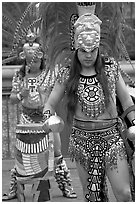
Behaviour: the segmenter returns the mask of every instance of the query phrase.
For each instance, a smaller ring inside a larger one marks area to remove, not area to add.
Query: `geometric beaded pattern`
[[[108,200],[107,195],[106,189],[105,182],[103,179],[105,178],[105,168],[117,168],[117,155],[119,155],[120,159],[126,158],[126,156],[124,144],[116,125],[112,126],[114,127],[109,128],[105,131],[97,131],[99,132],[81,130],[81,129],[74,127],[72,129],[72,134],[70,137],[69,150],[70,156],[73,160],[74,159],[79,162],[83,167],[84,169],[88,171],[89,176],[88,181],[88,192],[86,196],[87,201],[97,202],[101,202],[101,201],[105,202]]]
[[[97,76],[81,76],[79,80],[78,90],[77,93],[79,102],[81,106],[82,110],[86,116],[95,118],[96,117],[100,115],[100,114],[104,112],[105,108],[105,103],[103,91],[101,86],[96,77]]]
[[[98,131],[98,132],[82,130],[78,128],[74,127],[72,129],[72,133],[70,137],[69,149],[70,155],[72,159],[74,158],[80,160],[80,161],[86,170],[89,170],[90,166],[90,162],[94,162],[94,154],[93,149],[97,148],[96,147],[100,149],[100,154],[98,154],[98,156],[104,154],[105,154],[105,166],[111,168],[117,168],[117,155],[119,155],[121,159],[125,158],[126,156],[125,150],[124,143],[116,126],[115,124],[113,127],[109,128],[105,131]]]
[[[120,72],[118,65],[114,59],[115,58],[111,58],[105,57],[105,74],[106,74],[109,86],[108,85],[111,94],[115,94],[115,92],[116,82],[117,82],[119,78]]]
[[[94,160],[91,162],[90,169],[88,172],[89,175],[87,189],[88,187],[88,192],[85,196],[86,200],[91,202],[102,202],[100,201],[106,202],[108,200],[105,190],[103,193],[103,188],[105,188],[104,183],[104,177],[105,173],[104,168],[104,151],[102,151],[102,146],[96,144],[93,148],[92,156],[94,157]],[[107,149],[107,145],[105,145],[105,141],[103,141],[104,145]]]
[[[101,84],[99,82],[96,77],[97,76],[83,76],[81,75],[79,80],[78,91],[77,89],[78,100],[81,106],[81,110],[86,116],[90,117],[95,118],[102,114],[105,110],[105,102],[104,95]],[[108,83],[108,85],[110,93],[115,95],[116,82],[118,81],[120,72],[119,71],[118,65],[114,59],[105,57],[105,65],[104,70],[107,77]],[[69,71],[70,71],[69,67],[61,67],[58,73],[57,81],[62,84],[65,84],[67,81],[69,77]]]

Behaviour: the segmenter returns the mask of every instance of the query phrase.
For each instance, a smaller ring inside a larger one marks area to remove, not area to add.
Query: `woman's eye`
[[[86,51],[84,49],[80,49],[80,52],[85,53]]]
[[[96,48],[91,51],[93,54],[93,52],[97,51],[98,48]]]

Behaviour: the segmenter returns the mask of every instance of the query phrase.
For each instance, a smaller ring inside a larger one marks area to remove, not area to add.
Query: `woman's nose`
[[[87,52],[86,55],[86,57],[90,58],[92,54],[90,53],[92,52]]]

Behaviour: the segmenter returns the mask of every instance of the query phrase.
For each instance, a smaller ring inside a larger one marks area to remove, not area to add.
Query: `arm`
[[[69,77],[69,67],[65,68],[67,67],[61,67],[58,73],[58,75],[53,89],[44,107],[43,111],[44,117],[45,115],[44,119],[48,118],[50,115],[51,114],[55,114],[55,109],[57,104],[60,102],[64,95],[66,87],[66,84]],[[45,112],[49,111],[48,112],[48,113]],[[46,116],[47,114],[47,118]]]
[[[62,84],[61,84],[57,81],[55,84],[55,85],[45,105],[43,111],[43,118],[44,120],[43,129],[45,129],[47,130],[48,127],[53,132],[58,132],[62,131],[63,127],[64,127],[64,123],[62,119],[61,118],[56,116],[51,116],[56,114],[55,113],[56,106],[62,98],[64,95],[65,90],[65,86]]]
[[[134,105],[134,104],[131,97],[128,92],[128,90],[124,81],[120,73],[119,75],[119,79],[116,84],[117,95],[121,103],[122,107],[124,111],[131,106]],[[127,116],[129,120],[131,123],[132,125],[132,122],[135,118],[135,111],[131,111]]]
[[[52,115],[55,114],[55,110],[58,103],[60,102],[64,95],[65,91],[65,85],[60,83],[57,81],[55,84],[55,85],[50,95],[49,96],[49,97],[45,105],[44,105],[43,114],[45,115],[44,113],[47,113]]]
[[[29,89],[24,87],[22,89],[21,86],[21,82],[22,84],[21,77],[18,72],[16,72],[13,78],[12,83],[12,89],[10,97],[10,99],[13,104],[16,104],[22,101],[23,99],[28,97],[29,93]]]
[[[20,80],[18,72],[16,72],[13,78],[12,83],[12,88],[11,92],[10,99],[13,104],[15,104],[19,103],[22,99],[20,93]]]

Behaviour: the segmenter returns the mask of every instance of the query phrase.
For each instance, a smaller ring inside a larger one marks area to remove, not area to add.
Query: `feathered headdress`
[[[4,64],[9,63],[18,58],[19,58],[19,53],[22,59],[26,57],[25,51],[26,53],[27,43],[32,46],[32,44],[34,48],[34,41],[38,46],[38,44],[42,47],[40,36],[41,18],[39,18],[37,10],[37,4],[35,3],[31,3],[23,5],[21,6],[24,6],[24,12],[19,15],[19,20],[15,19],[18,17],[13,17],[10,12],[11,11],[7,12],[7,11],[9,7],[12,11],[12,6],[17,12],[17,7],[19,11],[19,3],[13,3],[7,2],[9,3],[5,3],[2,5],[3,11],[2,31],[3,37],[3,52],[5,57],[6,58],[2,60],[2,64]],[[20,53],[23,49],[24,51],[24,55]],[[7,48],[7,49],[4,48],[8,47]]]
[[[51,2],[47,3],[40,3],[40,7],[39,8],[41,17],[43,20],[42,28],[42,32],[41,34],[44,46],[47,48],[47,51],[49,66],[54,69],[55,64],[61,60],[63,64],[63,58],[65,61],[66,57],[68,60],[73,53],[72,49],[73,50],[72,46],[73,42],[73,33],[71,33],[71,31],[73,32],[73,29],[71,29],[73,23],[71,21],[72,15],[77,17],[78,12],[77,9],[77,3],[75,2]],[[75,17],[73,19],[75,22]]]
[[[117,61],[122,56],[126,57],[126,58],[130,63],[132,65],[130,58],[126,50],[126,48],[123,42],[124,40],[122,29],[122,27],[124,20],[123,12],[122,7],[122,2],[114,3],[103,3],[100,7],[100,3],[88,2],[78,2],[80,3],[72,2],[49,2],[47,3],[40,3],[40,15],[43,20],[42,33],[42,38],[45,42],[45,46],[47,46],[49,67],[53,70],[56,63],[61,64],[65,63],[66,65],[70,62],[76,47],[75,40],[74,39],[76,22],[79,17],[86,13],[90,13],[95,14],[98,20],[98,29],[101,25],[101,31],[99,31],[97,36],[98,37],[98,41],[96,37],[89,36],[93,41],[96,39],[96,45],[100,42],[100,50],[103,55],[108,55],[114,57]],[[95,4],[94,9],[92,8]]]
[[[132,65],[131,61],[125,47],[124,42],[122,28],[124,20],[122,10],[122,2],[110,3],[103,3],[100,7],[100,3],[84,2],[80,3],[72,2],[51,2],[29,3],[19,3],[7,2],[2,4],[2,11],[3,15],[2,28],[3,40],[2,38],[3,46],[3,54],[4,58],[2,61],[3,64],[10,62],[19,57],[19,52],[21,52],[27,36],[29,29],[33,30],[38,27],[40,28],[40,32],[39,41],[46,55],[46,68],[53,70],[56,64],[65,63],[69,63],[76,47],[74,39],[75,29],[75,22],[85,11],[90,10],[88,13],[92,12],[91,11],[91,7],[94,3],[96,6],[94,12],[97,17],[102,21],[101,27],[101,31],[98,36],[99,41],[102,54],[109,54],[117,59],[123,55],[130,63]],[[19,15],[19,20],[15,20],[11,13],[7,12],[10,4],[16,8],[16,14],[18,10],[22,12]],[[19,4],[25,7],[23,13],[20,8]],[[86,39],[90,38],[95,40],[95,38],[88,34]]]

